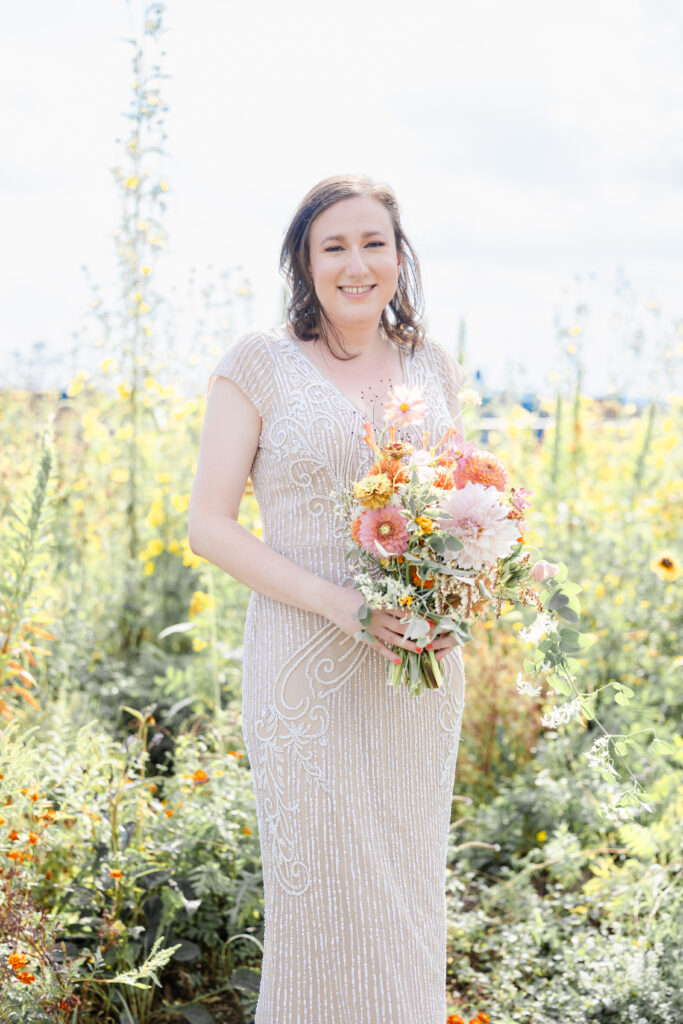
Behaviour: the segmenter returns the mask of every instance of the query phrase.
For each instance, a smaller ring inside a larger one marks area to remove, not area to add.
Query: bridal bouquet
[[[566,567],[535,558],[536,550],[524,545],[525,513],[531,491],[510,485],[505,466],[496,455],[464,440],[453,427],[433,443],[427,430],[422,432],[422,446],[417,448],[397,438],[399,428],[423,422],[428,409],[419,388],[402,385],[391,392],[385,405],[385,425],[378,438],[367,422],[365,439],[376,458],[367,475],[343,493],[333,495],[350,544],[349,557],[355,557],[354,582],[366,600],[357,614],[362,628],[357,638],[375,642],[368,630],[374,608],[388,607],[406,611],[406,636],[424,649],[420,653],[394,648],[401,661],[388,669],[388,684],[398,687],[403,681],[414,696],[443,683],[439,664],[426,643],[440,634],[451,633],[463,644],[471,638],[470,623],[493,611],[498,618],[504,603],[535,606],[539,615],[523,637],[536,647],[534,657],[524,662],[527,672],[550,672],[549,683],[561,692],[569,693],[576,663],[571,657],[592,642],[565,624],[578,622],[577,585],[568,582]]]

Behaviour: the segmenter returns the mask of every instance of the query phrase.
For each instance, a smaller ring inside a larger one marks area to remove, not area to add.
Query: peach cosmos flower
[[[420,388],[416,384],[409,387],[404,384],[398,386],[390,393],[384,406],[385,410],[384,421],[388,424],[402,427],[412,423],[420,423],[427,414],[427,407]]]
[[[393,506],[388,506],[381,509],[366,510],[362,513],[359,529],[359,536],[360,542],[364,548],[376,556],[382,557],[382,553],[377,544],[389,555],[401,555],[408,548],[409,536],[406,526],[406,520],[397,507]]]

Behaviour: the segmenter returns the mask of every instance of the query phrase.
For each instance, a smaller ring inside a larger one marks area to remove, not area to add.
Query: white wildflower
[[[541,686],[535,687],[530,683],[522,678],[522,673],[520,672],[517,677],[516,686],[517,691],[521,694],[537,697],[541,694],[542,688]]]
[[[583,710],[583,706],[579,697],[553,708],[548,714],[541,716],[541,723],[545,728],[552,729],[556,728],[559,724],[565,724],[574,719],[578,719]]]
[[[530,626],[520,631],[519,636],[524,641],[536,645],[538,644],[542,637],[551,632],[556,632],[558,627],[557,622],[552,615],[547,612],[540,612]]]
[[[482,404],[482,401],[481,397],[477,391],[471,388],[467,388],[459,391],[459,399],[461,403],[465,405],[469,404],[478,406]]]

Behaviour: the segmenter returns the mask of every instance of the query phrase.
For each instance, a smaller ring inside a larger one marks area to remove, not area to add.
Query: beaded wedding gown
[[[445,864],[454,777],[464,699],[464,671],[459,647],[442,660],[444,686],[415,697],[386,685],[386,663],[374,650],[343,633],[326,618],[252,593],[245,626],[243,680],[243,734],[253,776],[264,876],[265,902],[265,945],[256,1024],[445,1024],[446,937]],[[368,416],[311,362],[285,326],[241,338],[215,369],[209,388],[218,375],[232,379],[257,408],[263,424],[251,475],[262,521],[264,542],[294,562],[340,585],[352,586],[344,539],[330,495],[364,476],[374,459],[363,437]],[[398,439],[420,444],[419,430],[430,429],[437,438],[460,413],[456,393],[465,377],[457,363],[432,341],[424,341],[413,354],[401,352],[405,383],[420,385],[430,410],[424,424],[399,430]]]

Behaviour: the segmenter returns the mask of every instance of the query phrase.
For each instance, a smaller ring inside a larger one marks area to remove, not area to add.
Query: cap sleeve
[[[272,366],[272,357],[265,335],[258,333],[250,333],[240,337],[222,358],[210,376],[207,388],[207,398],[217,378],[222,377],[232,380],[252,403],[263,421],[270,406],[270,398],[273,381]]]

